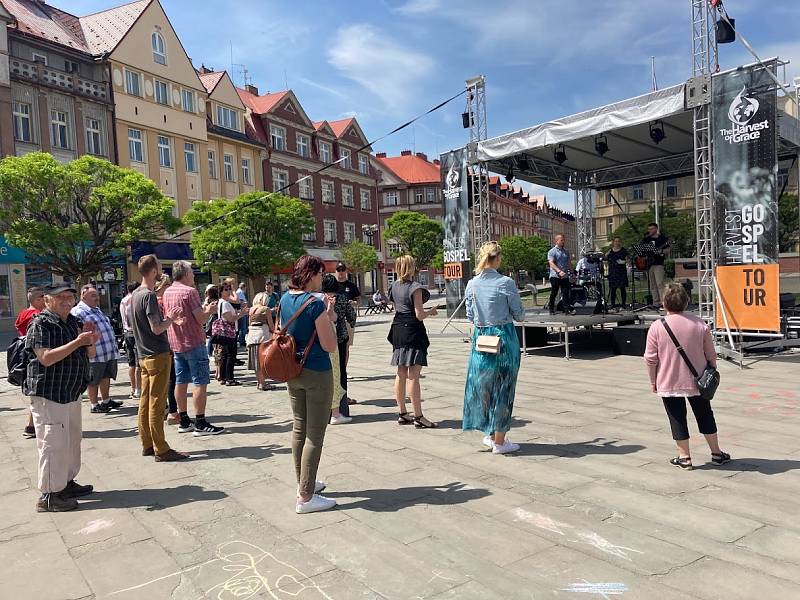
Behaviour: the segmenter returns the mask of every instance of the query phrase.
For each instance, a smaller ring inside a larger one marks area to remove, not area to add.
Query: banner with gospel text
[[[470,277],[469,251],[470,245],[469,216],[469,181],[467,168],[466,149],[458,149],[440,155],[440,166],[443,203],[443,215],[444,237],[443,243],[444,257],[444,270],[447,300],[447,315],[461,318],[465,316],[465,308],[456,311],[463,299],[465,287]]]

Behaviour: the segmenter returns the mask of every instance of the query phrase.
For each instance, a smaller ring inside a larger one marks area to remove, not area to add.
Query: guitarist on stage
[[[655,254],[648,256],[648,268],[647,266],[649,290],[652,296],[654,305],[661,308],[662,302],[661,294],[664,287],[665,279],[665,260],[670,247],[670,243],[667,237],[662,233],[660,233],[658,224],[654,223],[649,223],[647,227],[648,234],[642,240],[642,245],[652,245]]]

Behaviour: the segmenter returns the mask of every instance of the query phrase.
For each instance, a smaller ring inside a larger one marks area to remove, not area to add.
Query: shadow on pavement
[[[266,434],[285,433],[291,431],[293,427],[293,421],[284,421],[279,423],[262,423],[258,424],[237,426],[238,425],[226,425],[226,432],[235,433],[257,433]]]
[[[348,509],[361,508],[375,512],[395,512],[407,507],[426,504],[445,504],[449,505],[460,504],[488,496],[492,493],[488,489],[469,488],[465,483],[455,482],[439,486],[420,486],[392,489],[375,489],[346,492],[326,492],[325,496],[333,498],[362,498],[353,502],[339,503],[340,509]]]
[[[83,439],[112,439],[133,437],[137,437],[138,433],[138,429],[134,428],[130,429],[119,429],[98,431],[88,430],[83,430],[82,435]]]
[[[397,376],[394,374],[384,374],[386,375],[364,376],[354,376],[348,377],[348,381],[357,382],[366,382],[388,380],[394,380]]]
[[[190,453],[192,460],[205,459],[215,459],[242,458],[252,460],[260,460],[268,458],[278,454],[290,454],[292,449],[274,444],[263,445],[245,446],[220,449],[209,449]]]
[[[720,466],[709,463],[694,466],[695,470],[715,469],[716,470],[746,472],[756,472],[767,475],[772,475],[785,473],[789,471],[800,469],[800,461],[794,460],[778,460],[759,458],[744,458],[734,457],[731,462]]]
[[[596,439],[584,442],[558,444],[540,443],[520,443],[520,451],[513,454],[523,456],[527,455],[534,456],[552,455],[567,458],[580,458],[589,455],[616,455],[631,454],[645,449],[643,445],[631,444],[617,445],[618,440],[601,441],[604,438],[594,438]]]
[[[96,491],[81,501],[81,508],[95,510],[99,509],[130,508],[143,507],[150,511],[155,511],[200,501],[211,501],[220,500],[227,497],[227,493],[217,490],[208,490],[196,485],[183,485],[173,488],[160,488]]]

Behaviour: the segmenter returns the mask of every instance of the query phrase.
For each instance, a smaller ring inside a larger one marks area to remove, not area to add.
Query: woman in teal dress
[[[510,441],[506,434],[510,430],[517,377],[520,364],[520,346],[513,322],[524,319],[524,310],[518,290],[513,280],[497,272],[501,262],[501,247],[495,242],[486,242],[480,249],[474,278],[468,282],[465,292],[467,316],[474,326],[465,390],[463,425],[463,430],[478,430],[484,433],[483,443],[496,454],[506,454],[519,450],[519,445]],[[479,352],[475,344],[479,335],[497,336],[500,340],[498,353]]]

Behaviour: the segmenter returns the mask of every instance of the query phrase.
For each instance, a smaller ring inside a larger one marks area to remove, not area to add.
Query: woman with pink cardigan
[[[644,359],[647,366],[653,393],[661,395],[670,423],[672,434],[680,454],[670,460],[671,464],[687,470],[692,469],[687,418],[686,399],[690,404],[698,424],[699,430],[704,436],[711,450],[712,464],[721,465],[731,460],[730,455],[720,449],[718,442],[717,428],[710,400],[701,398],[695,379],[660,320],[656,320],[649,329]],[[716,368],[716,355],[709,327],[704,321],[692,315],[684,313],[689,301],[687,293],[681,285],[672,283],[667,285],[662,297],[666,315],[665,320],[697,371],[702,372],[708,363]]]

